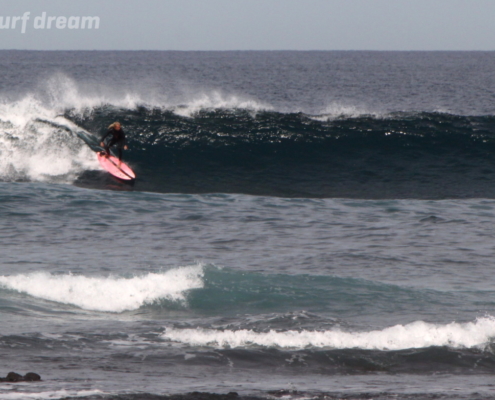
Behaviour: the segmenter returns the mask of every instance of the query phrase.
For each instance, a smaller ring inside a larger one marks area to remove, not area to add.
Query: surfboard
[[[105,157],[104,152],[98,152],[97,157],[100,164],[104,169],[117,178],[123,180],[127,181],[131,181],[135,179],[135,174],[129,166],[123,162],[120,162],[118,158],[112,155],[106,156]]]

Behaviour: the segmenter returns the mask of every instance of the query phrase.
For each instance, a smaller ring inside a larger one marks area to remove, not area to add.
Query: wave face
[[[364,116],[357,117],[295,114],[239,109],[202,110],[189,117],[177,115],[176,110],[165,110],[142,107],[135,110],[117,110],[110,108],[99,108],[86,117],[78,117],[69,113],[65,116],[90,131],[94,131],[114,120],[124,121],[132,150],[126,156],[142,177],[139,187],[148,190],[163,192],[199,193],[212,192],[299,197],[423,198],[457,198],[480,197],[493,198],[495,194],[495,171],[492,155],[495,149],[494,116],[474,117],[430,113],[396,114],[380,117]],[[82,177],[79,183],[84,186],[86,180]]]
[[[487,116],[476,117],[434,113],[397,113],[379,117],[366,115],[352,116],[289,114],[270,111],[255,111],[243,109],[203,109],[190,116],[178,115],[176,109],[167,110],[142,107],[132,110],[101,107],[86,117],[66,113],[66,117],[90,131],[94,131],[114,120],[123,121],[129,136],[131,150],[126,156],[143,178],[142,187],[147,190],[188,193],[218,192],[297,197],[424,198],[454,198],[477,197],[493,198],[495,194],[495,171],[493,159],[495,148],[495,117]]]

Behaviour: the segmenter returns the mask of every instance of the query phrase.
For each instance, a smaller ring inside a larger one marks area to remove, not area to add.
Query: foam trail
[[[69,275],[53,275],[42,272],[9,276],[0,276],[0,286],[9,289],[29,294],[31,296],[61,303],[74,305],[87,310],[110,312],[120,312],[137,309],[146,304],[164,298],[171,301],[185,301],[186,290],[203,288],[203,270],[202,265],[172,269],[163,273],[150,273],[146,275],[131,278],[111,277],[90,277]]]
[[[279,332],[271,330],[267,332],[257,332],[250,330],[235,330],[181,329],[167,328],[162,336],[166,339],[194,346],[205,346],[233,348],[239,348],[252,346],[273,347],[296,349],[314,348],[388,350],[399,350],[413,348],[424,348],[434,346],[446,346],[456,348],[470,348],[483,346],[490,342],[495,335],[495,319],[491,317],[484,317],[468,323],[452,323],[445,325],[439,325],[419,321],[405,325],[398,325],[380,330],[365,332],[345,332],[336,330],[322,331],[287,331]]]

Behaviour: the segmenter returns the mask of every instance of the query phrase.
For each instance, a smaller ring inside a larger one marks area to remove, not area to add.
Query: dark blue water
[[[494,53],[304,52],[36,52],[2,51],[0,91],[0,348],[4,376],[10,371],[40,373],[42,382],[0,384],[0,398],[46,398],[137,399],[172,398],[232,400],[238,397],[305,399],[309,398],[444,399],[493,398],[495,299],[493,272],[495,205]],[[130,145],[123,158],[138,174],[132,186],[114,179],[99,167],[94,151],[110,122],[121,121]]]

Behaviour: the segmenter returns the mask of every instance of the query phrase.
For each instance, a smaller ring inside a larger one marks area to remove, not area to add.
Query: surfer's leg
[[[118,156],[120,162],[122,160],[123,152],[124,142],[121,140],[117,142]]]
[[[105,150],[107,154],[107,156],[109,156],[111,155],[110,151],[110,147],[111,147],[117,143],[117,139],[116,141],[113,137],[106,145],[105,148]]]

